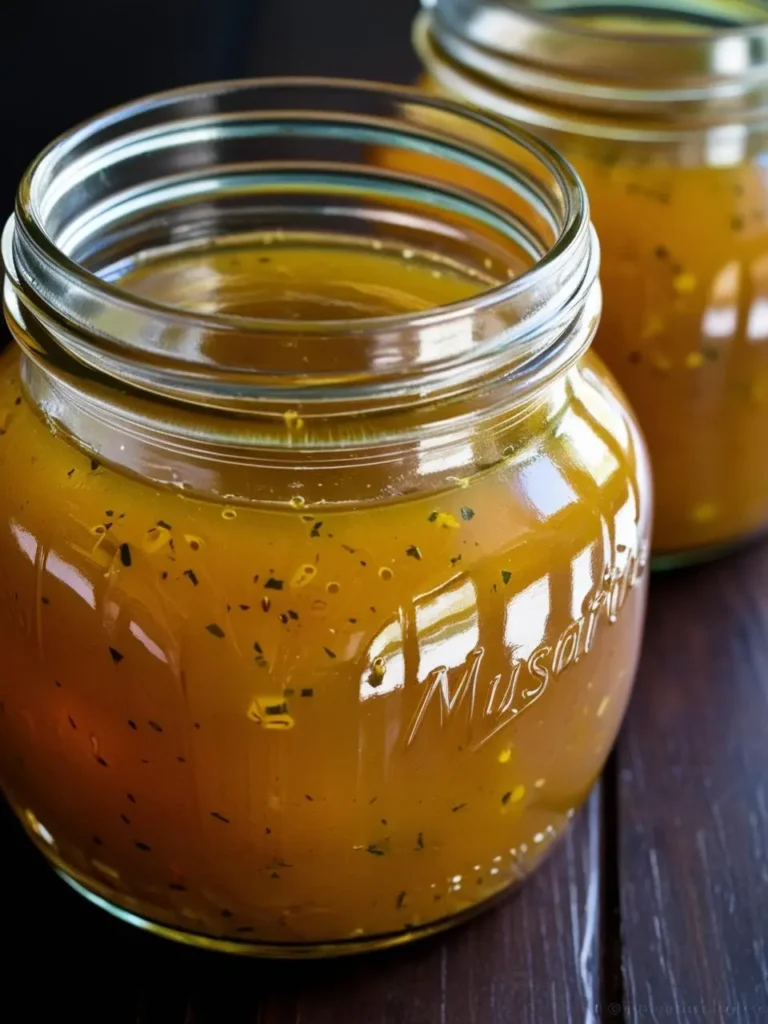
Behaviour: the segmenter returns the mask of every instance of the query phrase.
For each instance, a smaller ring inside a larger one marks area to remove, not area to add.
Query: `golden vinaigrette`
[[[171,398],[134,383],[113,390],[94,372],[32,349],[15,309],[10,319],[24,351],[7,350],[0,366],[0,636],[7,665],[0,688],[0,769],[5,790],[30,834],[61,873],[108,909],[165,935],[222,949],[278,955],[328,954],[387,945],[445,927],[523,879],[552,846],[590,790],[614,740],[630,693],[644,614],[650,497],[644,446],[622,396],[598,358],[585,353],[595,318],[572,321],[568,357],[523,399],[507,389],[511,371],[433,404],[383,397],[384,381],[401,370],[426,381],[433,361],[482,335],[485,297],[532,272],[533,256],[483,241],[483,258],[447,256],[435,226],[416,237],[280,231],[190,246],[157,247],[137,260],[113,259],[93,288],[110,281],[101,330],[121,330],[119,308],[178,318],[168,346],[192,324],[204,325],[198,349],[183,336],[183,380]],[[227,391],[221,367],[241,360],[276,388],[281,358],[305,369],[269,420],[259,415],[273,398],[262,383],[252,421],[241,406],[243,387]],[[346,415],[364,375],[336,386],[354,366],[376,364],[375,393],[361,415]],[[393,336],[425,313],[430,318],[400,365]],[[323,375],[323,403],[337,390],[336,422],[307,396],[313,374]],[[160,346],[156,360],[143,356],[135,373],[155,372],[169,351]],[[269,348],[248,330],[277,330]],[[346,343],[328,356],[333,324]],[[326,343],[303,325],[325,324]],[[282,111],[291,98],[278,89],[273,102]]]

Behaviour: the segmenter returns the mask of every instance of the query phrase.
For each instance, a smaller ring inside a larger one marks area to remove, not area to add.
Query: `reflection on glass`
[[[545,638],[551,609],[550,577],[546,575],[538,579],[512,598],[506,606],[505,615],[505,642],[517,659],[523,660],[528,659]]]
[[[463,665],[479,642],[479,629],[476,588],[472,580],[464,580],[416,603],[416,624],[419,641],[419,661],[418,680],[423,683],[430,673],[439,668],[451,669]]]

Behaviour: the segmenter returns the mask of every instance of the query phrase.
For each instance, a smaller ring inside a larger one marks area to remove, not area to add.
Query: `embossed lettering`
[[[642,577],[647,567],[648,548],[644,544],[636,554],[630,551],[622,566],[614,565],[605,570],[598,585],[584,601],[584,614],[566,625],[557,637],[536,647],[527,658],[518,658],[511,661],[508,675],[499,673],[484,682],[480,674],[485,650],[480,647],[473,650],[464,665],[452,670],[442,667],[434,669],[423,682],[424,691],[407,734],[407,745],[414,742],[433,704],[441,727],[450,719],[457,720],[460,710],[465,710],[469,749],[477,750],[539,699],[554,679],[591,652],[600,622],[614,624],[630,592]]]

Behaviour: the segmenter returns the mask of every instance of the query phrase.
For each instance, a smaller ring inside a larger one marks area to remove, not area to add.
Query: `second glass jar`
[[[768,526],[768,212],[764,164],[768,145],[768,31],[764,7],[756,3],[670,3],[650,14],[646,5],[586,3],[574,8],[536,2],[491,4],[483,0],[440,0],[416,21],[415,42],[426,69],[426,85],[529,126],[549,140],[574,163],[587,187],[603,252],[604,315],[595,345],[628,393],[648,440],[655,477],[656,507],[653,550],[659,565],[702,559],[763,532]]]

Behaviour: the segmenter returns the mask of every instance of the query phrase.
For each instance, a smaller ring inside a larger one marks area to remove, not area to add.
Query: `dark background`
[[[26,165],[46,143],[77,122],[104,109],[146,93],[207,80],[263,75],[302,74],[404,81],[415,79],[418,68],[410,47],[410,28],[419,0],[0,0],[0,128],[0,219],[10,212],[16,184]]]

